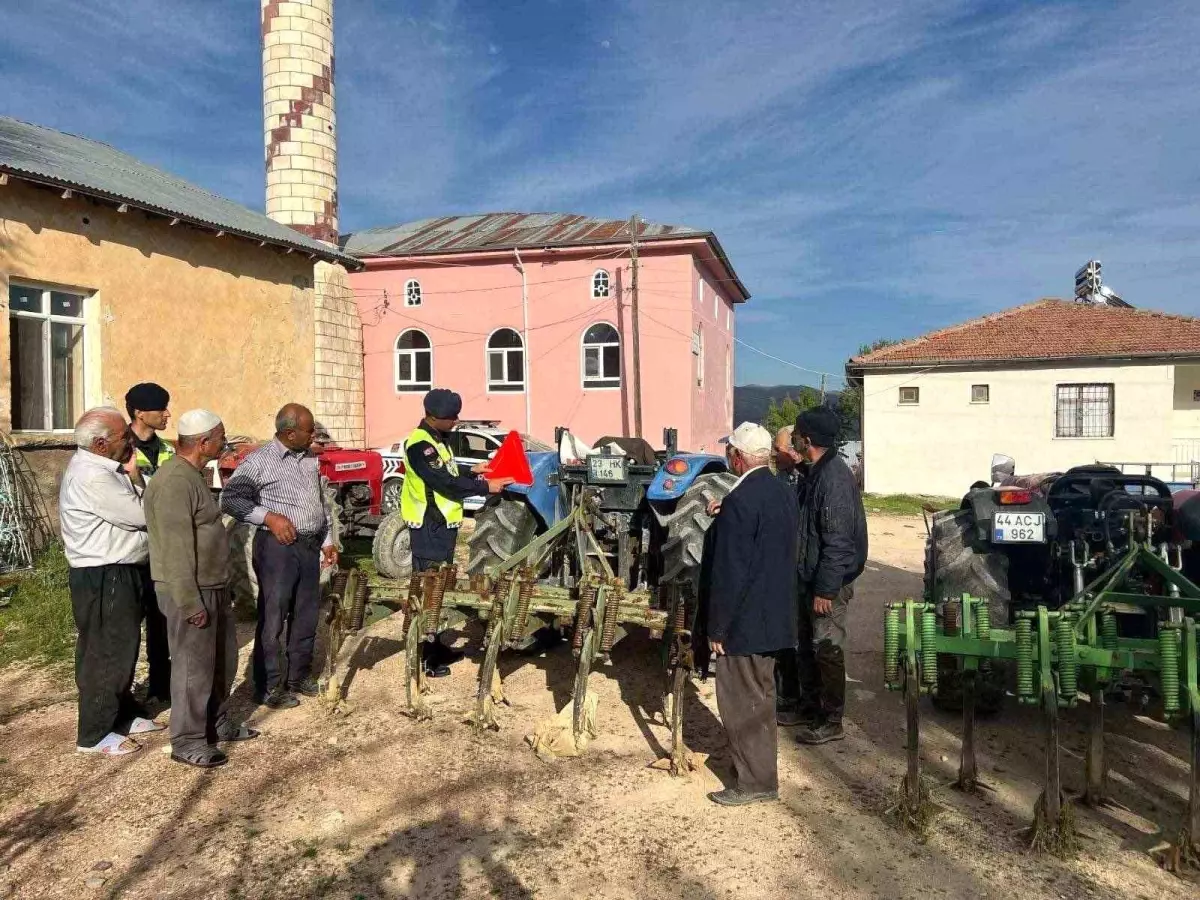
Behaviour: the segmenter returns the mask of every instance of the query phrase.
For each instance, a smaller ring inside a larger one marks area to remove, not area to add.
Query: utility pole
[[[633,386],[634,428],[635,436],[639,438],[643,436],[642,420],[641,389],[640,334],[639,328],[638,255],[638,216],[635,212],[630,218],[629,227],[631,238],[631,295],[633,358]]]
[[[821,374],[820,393],[820,402],[821,406],[825,406],[826,396],[826,374]]]

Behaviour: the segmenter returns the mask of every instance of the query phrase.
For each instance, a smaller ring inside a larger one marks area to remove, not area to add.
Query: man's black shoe
[[[841,722],[825,722],[805,729],[796,734],[796,740],[801,743],[809,745],[816,745],[843,739],[845,735]]]
[[[806,728],[814,726],[819,721],[816,713],[803,709],[777,710],[776,714],[777,724],[782,727],[789,727],[802,726]]]
[[[289,684],[288,691],[295,694],[299,694],[308,697],[315,697],[319,696],[319,685],[315,679],[310,677],[294,684]]]
[[[299,701],[294,694],[284,691],[273,691],[266,694],[258,694],[254,696],[255,703],[273,709],[290,709],[299,706]]]
[[[439,678],[449,676],[451,673],[449,666],[444,664],[439,663],[435,664],[425,663],[425,668],[424,673],[426,677],[433,678]]]
[[[777,791],[761,792],[745,792],[735,788],[728,788],[723,790],[709,793],[708,798],[716,804],[724,806],[741,806],[755,803],[777,801],[779,796]]]

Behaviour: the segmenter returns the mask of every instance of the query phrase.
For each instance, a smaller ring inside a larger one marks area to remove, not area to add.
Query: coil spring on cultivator
[[[943,606],[943,621],[945,634],[951,636],[955,636],[959,635],[961,627],[961,609],[962,601],[955,599],[947,599]]]
[[[369,581],[360,575],[355,584],[354,594],[350,611],[350,630],[359,631],[363,626],[369,593]]]
[[[609,653],[615,643],[617,623],[620,611],[620,606],[624,596],[624,586],[618,582],[613,584],[606,599],[602,625],[600,647],[600,653]]]
[[[511,572],[505,572],[499,576],[493,588],[492,603],[485,635],[484,644],[489,645],[503,615],[513,577]]]
[[[402,633],[407,634],[413,618],[420,609],[423,599],[425,577],[426,573],[414,571],[410,576],[407,600],[404,606],[404,614],[402,626]]]
[[[349,578],[349,569],[342,568],[334,576],[331,583],[330,590],[331,594],[340,601],[344,594]]]
[[[590,623],[591,612],[595,605],[599,587],[594,583],[589,582],[581,587],[576,607],[575,618],[571,644],[573,651],[576,655],[581,652],[587,627]]]
[[[436,634],[440,623],[441,613],[444,597],[448,584],[454,583],[457,578],[457,567],[452,564],[448,564],[435,571],[430,580],[430,589],[427,601],[424,605],[424,610],[426,614],[425,625],[425,633],[428,638]]]

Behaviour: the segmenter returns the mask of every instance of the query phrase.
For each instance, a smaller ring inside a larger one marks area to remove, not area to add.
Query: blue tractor
[[[548,559],[540,576],[570,585],[582,575],[584,556],[603,554],[628,590],[651,589],[677,582],[697,587],[705,533],[712,519],[707,513],[709,503],[724,497],[736,481],[723,456],[679,452],[676,429],[664,429],[664,450],[656,451],[643,439],[605,437],[596,442],[601,450],[577,462],[561,463],[558,451],[527,452],[534,479],[533,486],[513,485],[493,498],[476,514],[474,531],[469,540],[468,574],[484,574],[517,552],[582,504],[596,544]],[[556,429],[556,445],[562,447],[564,428]],[[611,452],[614,444],[624,453]]]

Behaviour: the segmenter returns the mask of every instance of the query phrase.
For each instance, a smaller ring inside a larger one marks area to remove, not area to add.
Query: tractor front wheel
[[[372,546],[372,555],[376,570],[382,576],[395,579],[407,579],[411,573],[413,566],[411,546],[411,535],[408,527],[398,510],[386,516],[379,525],[376,531]]]

